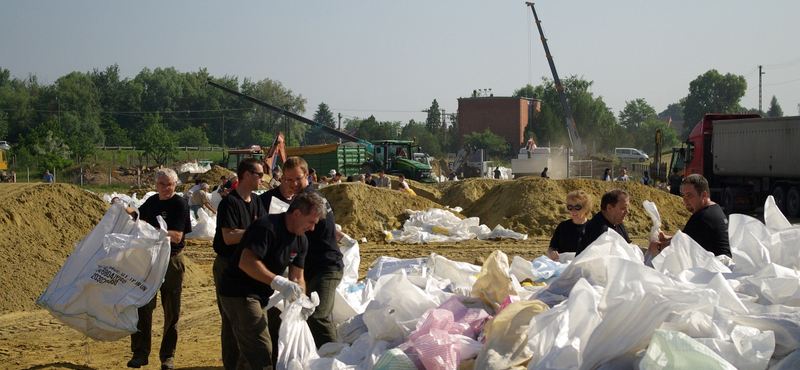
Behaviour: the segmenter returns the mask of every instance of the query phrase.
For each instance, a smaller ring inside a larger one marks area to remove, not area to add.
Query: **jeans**
[[[306,320],[318,349],[327,342],[337,342],[337,334],[335,325],[332,320],[331,314],[333,309],[335,297],[335,291],[342,279],[343,275],[343,271],[326,271],[315,273],[311,273],[305,269],[304,274],[306,282],[307,294],[309,295],[315,291],[318,293],[320,302],[314,313]]]
[[[185,269],[183,252],[170,257],[164,281],[160,288],[162,306],[164,313],[164,324],[163,335],[159,353],[160,360],[163,361],[168,358],[174,357],[178,339],[177,325],[180,314],[182,283]],[[148,304],[138,309],[139,320],[137,324],[138,331],[131,335],[131,349],[135,356],[149,357],[151,350],[152,320],[152,313],[156,306],[156,295]]]

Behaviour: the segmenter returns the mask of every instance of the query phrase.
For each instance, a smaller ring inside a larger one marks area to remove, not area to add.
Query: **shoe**
[[[161,368],[163,370],[171,370],[175,368],[174,362],[174,358],[172,357],[170,357],[162,361]]]
[[[139,368],[148,364],[149,362],[147,357],[139,355],[134,355],[131,360],[127,363],[127,366],[131,368]]]

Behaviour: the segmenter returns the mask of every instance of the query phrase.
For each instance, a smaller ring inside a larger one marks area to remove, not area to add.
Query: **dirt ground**
[[[322,189],[345,232],[357,238],[367,238],[368,242],[361,244],[360,278],[365,277],[370,262],[381,256],[404,258],[426,257],[434,252],[447,258],[480,265],[495,250],[530,260],[542,255],[557,223],[568,218],[564,203],[565,194],[575,188],[582,188],[595,197],[594,209],[599,210],[599,195],[611,188],[612,184],[591,180],[551,180],[533,178],[522,180],[495,180],[477,179],[445,184],[427,185],[411,182],[418,196],[414,197],[391,190],[373,188],[362,184],[340,184]],[[74,247],[98,222],[108,207],[98,195],[89,193],[75,186],[62,184],[1,184],[0,189],[0,246],[6,255],[0,262],[0,369],[123,369],[130,356],[128,338],[112,342],[94,341],[63,325],[45,310],[35,306],[35,300],[43,292]],[[220,323],[211,276],[211,267],[214,255],[210,242],[191,241],[187,243],[187,273],[185,278],[176,365],[180,369],[222,369],[218,331]],[[499,240],[420,244],[388,244],[381,239],[382,231],[400,228],[405,220],[404,209],[422,210],[446,205],[463,207],[462,217],[478,217],[490,228],[498,224],[529,235],[526,241]],[[654,200],[661,211],[665,230],[673,233],[689,218],[679,198],[635,183],[619,184],[631,193],[633,211],[627,224],[636,244],[644,245],[649,226],[649,219],[641,206],[642,199]],[[159,369],[157,354],[162,316],[158,307],[154,316],[154,352],[146,369]]]

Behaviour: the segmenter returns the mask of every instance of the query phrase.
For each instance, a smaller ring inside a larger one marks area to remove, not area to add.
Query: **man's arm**
[[[249,276],[254,279],[265,284],[270,285],[277,275],[268,270],[263,263],[259,255],[250,249],[243,248],[239,264],[239,268]]]
[[[167,233],[170,238],[171,243],[179,243],[182,239],[184,234],[183,231],[171,230],[167,230]]]
[[[296,283],[301,286],[304,292],[306,292],[306,283],[304,279],[304,269],[298,267],[290,264],[289,269],[289,277],[288,275],[289,280]]]
[[[239,229],[225,228],[221,228],[223,239],[226,245],[232,245],[240,243],[241,239],[244,234],[245,229]]]

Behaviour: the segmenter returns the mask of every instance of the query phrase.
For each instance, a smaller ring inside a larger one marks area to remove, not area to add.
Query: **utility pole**
[[[759,73],[759,113],[763,112],[762,107],[762,78],[761,76],[765,73],[763,72],[762,71],[762,65],[758,65]]]
[[[342,130],[341,125],[342,115],[340,112],[338,115],[338,128],[341,133]],[[339,142],[341,145],[342,140],[340,136],[339,138]]]
[[[222,120],[222,143],[223,151],[226,147],[225,146],[225,133],[224,129],[225,123],[225,116],[223,113]]]
[[[442,135],[442,144],[445,145],[447,140],[446,137],[447,130],[446,125],[446,113],[445,109],[441,109],[442,117],[442,129],[441,127]]]

